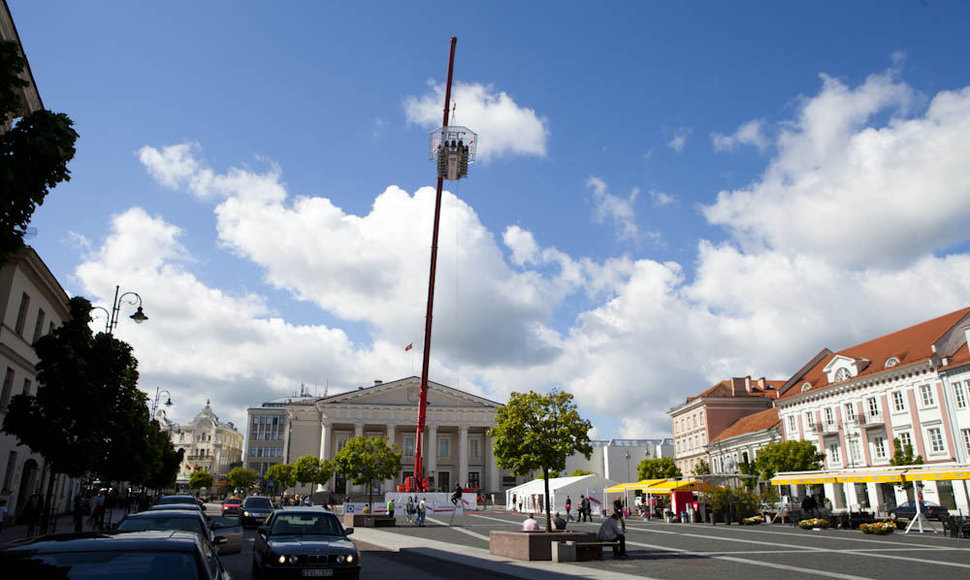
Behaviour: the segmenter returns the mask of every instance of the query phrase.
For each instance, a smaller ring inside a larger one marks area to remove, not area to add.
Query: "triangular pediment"
[[[332,396],[318,401],[319,406],[337,405],[342,406],[360,405],[373,406],[417,406],[420,392],[420,377],[409,377],[400,380],[379,384]],[[428,406],[436,408],[493,409],[502,405],[493,401],[437,383],[429,380],[428,389]]]

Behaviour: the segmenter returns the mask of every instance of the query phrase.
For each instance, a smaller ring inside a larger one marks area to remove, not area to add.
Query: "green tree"
[[[392,479],[396,477],[401,469],[401,454],[396,445],[389,445],[385,437],[377,437],[367,438],[362,436],[349,439],[343,448],[334,456],[334,466],[336,470],[351,479],[354,484],[359,485],[366,484],[368,488],[368,503],[372,504],[373,486],[374,480]]]
[[[587,436],[592,424],[580,416],[571,394],[555,389],[545,396],[534,392],[522,393],[512,392],[508,402],[496,411],[496,426],[489,430],[489,436],[493,438],[494,453],[498,467],[510,469],[517,474],[524,474],[534,470],[542,471],[545,489],[546,531],[551,531],[549,480],[550,474],[564,471],[567,457],[579,452],[589,459],[593,449]]]
[[[20,90],[28,84],[19,76],[26,66],[26,61],[20,53],[18,42],[0,42],[0,131],[9,126],[9,130],[0,134],[0,189],[2,193],[0,205],[0,266],[14,252],[23,247],[23,238],[36,207],[42,204],[50,188],[71,178],[67,165],[75,153],[74,145],[78,136],[69,116],[44,110],[27,113],[20,97]],[[12,122],[20,116],[19,122]]]
[[[704,460],[700,460],[693,470],[693,475],[706,475],[711,473],[711,469],[709,464]]]
[[[893,456],[890,460],[890,464],[894,466],[917,465],[922,465],[924,461],[921,455],[914,455],[914,450],[912,444],[901,445],[899,438],[894,438],[893,443],[894,447]],[[900,488],[909,491],[913,486],[913,482],[907,481],[896,485]]]
[[[292,464],[278,463],[269,467],[266,474],[266,478],[273,481],[276,490],[281,493],[295,484],[294,468]]]
[[[727,521],[739,521],[744,518],[756,514],[761,504],[761,497],[749,489],[743,487],[739,488],[727,486],[712,489],[708,494],[711,500],[711,506],[717,512],[723,513]]]
[[[573,477],[579,476],[583,476],[585,475],[596,474],[593,472],[581,469],[576,469],[569,475]]]
[[[810,471],[820,469],[825,457],[825,453],[820,453],[812,442],[801,440],[792,440],[770,444],[760,449],[753,464],[753,474],[759,474],[762,480],[769,480],[777,473],[783,472]]]
[[[176,450],[166,432],[156,428],[156,434],[152,436],[151,442],[160,458],[156,469],[149,475],[144,483],[150,489],[157,490],[174,487],[179,469],[184,456],[184,449]],[[151,424],[158,428],[158,423],[154,420]]]
[[[662,457],[655,459],[645,459],[638,464],[637,469],[639,479],[665,479],[679,477],[683,475],[671,457]]]
[[[323,485],[327,483],[333,474],[333,463],[327,459],[320,459],[311,455],[298,458],[294,465],[294,476],[296,481],[302,485],[309,484],[316,484]]]
[[[190,489],[211,488],[214,481],[212,474],[206,471],[199,470],[193,472],[190,476],[188,485]]]
[[[250,487],[255,484],[259,477],[258,472],[252,469],[240,467],[233,468],[228,474],[227,478],[230,484],[235,488],[241,488],[245,489]]]

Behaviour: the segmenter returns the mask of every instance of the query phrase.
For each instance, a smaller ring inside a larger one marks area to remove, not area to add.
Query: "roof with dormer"
[[[898,366],[902,367],[931,362],[939,366],[945,357],[950,365],[962,360],[970,363],[964,329],[970,322],[970,306],[950,313],[835,352],[824,351],[825,356],[818,356],[814,364],[807,365],[788,381],[778,397],[788,399],[807,392],[813,392],[843,383],[877,375]],[[830,381],[831,371],[841,365],[850,366],[855,372],[850,376]]]
[[[765,410],[740,418],[710,441],[714,443],[735,437],[762,431],[781,425],[777,408],[770,408]]]

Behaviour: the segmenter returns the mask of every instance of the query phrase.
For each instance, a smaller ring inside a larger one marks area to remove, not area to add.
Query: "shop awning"
[[[903,480],[903,471],[886,471],[847,471],[836,474],[836,478],[838,482],[847,483],[865,483],[869,482],[884,483],[901,483]]]
[[[666,479],[647,479],[636,482],[619,484],[603,490],[607,493],[621,493],[627,491],[631,491],[642,490],[654,484],[667,481]]]
[[[667,481],[650,486],[645,491],[650,494],[667,494],[678,491],[708,491],[713,487],[702,481],[691,479],[690,480],[672,481]]]
[[[961,466],[939,467],[929,466],[917,469],[908,469],[904,475],[906,481],[934,481],[957,480],[970,480],[970,466],[963,465]]]
[[[836,474],[829,472],[791,472],[777,475],[770,480],[771,485],[805,485],[814,484],[837,483]]]

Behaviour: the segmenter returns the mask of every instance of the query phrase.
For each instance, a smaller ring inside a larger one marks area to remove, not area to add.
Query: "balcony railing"
[[[871,414],[863,416],[861,415],[858,417],[863,421],[859,424],[868,427],[878,427],[884,425],[885,421],[882,414]]]

